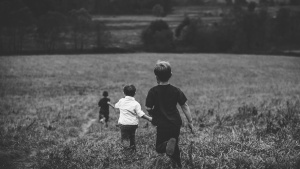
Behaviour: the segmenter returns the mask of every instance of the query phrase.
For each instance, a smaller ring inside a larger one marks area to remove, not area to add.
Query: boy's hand
[[[149,116],[149,120],[148,118],[149,122],[152,122],[152,119],[154,118],[150,117]]]
[[[190,123],[189,121],[188,126],[191,131],[191,133],[195,135],[195,132],[194,127],[191,121]]]

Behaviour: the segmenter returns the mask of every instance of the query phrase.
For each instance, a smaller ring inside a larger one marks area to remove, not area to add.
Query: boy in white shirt
[[[123,89],[124,94],[126,98],[122,98],[115,104],[115,108],[118,108],[120,111],[120,116],[118,122],[120,126],[121,130],[121,141],[128,140],[130,141],[130,149],[132,150],[136,150],[135,139],[135,132],[138,126],[139,121],[138,118],[139,117],[146,119],[151,122],[152,121],[152,117],[147,116],[141,109],[141,105],[135,100],[134,96],[136,92],[136,89],[134,85],[126,85]]]

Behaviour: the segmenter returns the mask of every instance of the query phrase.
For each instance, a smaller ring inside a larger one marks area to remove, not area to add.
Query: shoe
[[[166,149],[166,153],[167,155],[172,156],[174,154],[176,143],[176,139],[175,138],[171,138],[167,143]]]
[[[100,120],[100,123],[104,123],[105,119],[104,118]]]
[[[174,159],[171,158],[171,168],[174,169],[181,169],[182,167],[181,163],[177,163]]]

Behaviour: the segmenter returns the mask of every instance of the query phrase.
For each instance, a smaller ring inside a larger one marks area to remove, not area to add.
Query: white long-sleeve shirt
[[[125,98],[121,98],[115,105],[115,108],[119,108],[120,110],[120,116],[118,122],[119,124],[126,125],[138,125],[139,122],[138,117],[141,117],[146,114],[141,110],[141,105],[136,101],[134,97],[129,96],[125,96]]]

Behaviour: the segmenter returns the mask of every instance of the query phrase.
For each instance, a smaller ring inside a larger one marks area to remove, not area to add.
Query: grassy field
[[[141,119],[137,134],[137,152],[133,154],[127,154],[119,143],[120,131],[116,126],[118,115],[111,110],[111,119],[108,129],[95,121],[98,115],[97,103],[103,91],[107,90],[113,103],[118,101],[122,96],[122,85],[132,82],[137,88],[136,100],[144,105],[146,95],[148,90],[156,84],[153,69],[155,63],[158,59],[170,61],[173,69],[173,76],[170,83],[181,88],[188,98],[196,128],[196,136],[192,136],[184,126],[181,131],[180,144],[184,168],[297,168],[300,164],[300,58],[276,56],[209,54],[156,54],[137,53],[133,54],[89,55],[47,55],[0,57],[0,168],[109,168],[113,169],[118,168],[138,169],[143,168],[170,168],[170,162],[168,158],[158,155],[155,151],[155,128]]]

